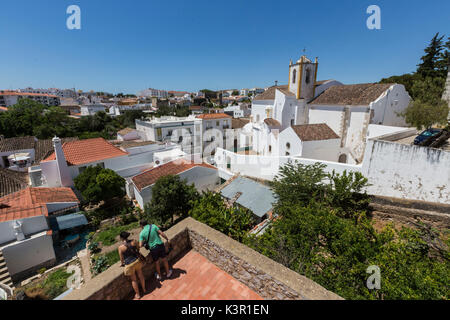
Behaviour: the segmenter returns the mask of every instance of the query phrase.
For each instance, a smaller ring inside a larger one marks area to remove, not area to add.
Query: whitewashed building
[[[48,219],[49,215],[67,210],[77,210],[79,201],[73,191],[69,188],[27,188],[1,198],[0,199],[0,250],[5,261],[8,272],[12,279],[19,279],[43,267],[48,267],[53,265],[56,261],[56,257],[53,245],[52,232]]]
[[[316,81],[318,66],[317,59],[313,62],[303,55],[296,63],[290,62],[289,69],[289,81],[288,85],[270,87],[265,92],[254,97],[252,104],[251,122],[245,126],[243,130],[247,135],[252,133],[253,149],[259,155],[268,155],[269,146],[278,133],[271,134],[272,129],[282,131],[292,126],[308,124],[319,124],[324,123],[341,138],[340,149],[342,153],[338,158],[349,163],[361,163],[369,124],[376,124],[390,126],[406,126],[405,121],[399,114],[405,110],[410,102],[410,98],[403,85],[393,84],[367,84],[343,85],[336,80]],[[271,126],[267,124],[267,119],[276,124]]]
[[[60,106],[60,97],[55,95],[36,93],[30,93],[10,91],[0,91],[0,106],[8,107],[12,106],[16,104],[23,99],[30,99],[42,104],[49,106]]]
[[[73,180],[84,170],[90,166],[95,166],[99,165],[104,168],[111,169],[124,178],[131,177],[154,166],[154,156],[155,152],[166,151],[179,148],[176,144],[159,144],[152,142],[135,142],[129,141],[117,142],[118,146],[101,138],[88,139],[76,141],[72,141],[61,144],[61,140],[55,136],[53,143],[55,152],[42,161],[37,165],[29,168],[30,179],[33,186],[60,187],[70,187],[74,185]]]
[[[132,183],[133,195],[141,208],[151,201],[152,197],[152,187],[160,177],[171,175],[177,175],[189,184],[194,184],[194,185],[198,191],[214,190],[220,183],[220,179],[217,168],[205,163],[196,164],[184,159],[180,159],[178,160],[172,161],[151,169],[133,177],[131,180]]]
[[[80,108],[81,112],[81,116],[85,116],[94,115],[98,112],[102,111],[105,112],[107,108],[108,107],[102,104],[90,104],[88,105],[82,105]]]

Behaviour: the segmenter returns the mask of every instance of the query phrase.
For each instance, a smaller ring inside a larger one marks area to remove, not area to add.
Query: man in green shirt
[[[139,238],[139,243],[140,247],[144,247],[149,250],[156,267],[157,275],[157,279],[161,281],[162,277],[160,267],[160,263],[161,259],[164,264],[165,270],[168,279],[172,275],[172,271],[169,268],[165,246],[163,242],[160,237],[161,236],[168,241],[169,241],[168,237],[154,224],[150,224],[145,220],[141,220],[140,225],[142,228]]]

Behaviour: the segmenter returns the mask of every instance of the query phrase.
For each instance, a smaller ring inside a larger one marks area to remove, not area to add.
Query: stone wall
[[[257,293],[265,299],[272,300],[340,300],[342,298],[309,279],[260,254],[252,249],[203,224],[189,218],[184,220],[189,225],[188,229],[190,242],[193,249],[205,257],[221,269],[241,282]]]
[[[213,242],[200,235],[194,231],[190,231],[189,236],[194,249],[224,271],[247,286],[265,299],[286,300],[292,300],[307,299],[297,292],[296,292],[282,283],[276,280],[262,271],[239,258],[231,254]]]

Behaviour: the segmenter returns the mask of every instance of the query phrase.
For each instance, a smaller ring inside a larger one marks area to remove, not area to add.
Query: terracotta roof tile
[[[148,186],[152,185],[161,177],[169,175],[176,175],[188,170],[194,167],[200,166],[213,169],[218,169],[211,165],[204,163],[198,164],[190,162],[186,160],[180,159],[182,160],[176,160],[151,169],[141,174],[135,176],[131,179],[139,191]]]
[[[289,85],[283,85],[279,86],[273,86],[268,88],[265,92],[255,96],[254,100],[274,100],[275,98],[276,89],[277,90],[279,90],[286,95],[291,96],[296,96],[291,92],[289,91],[288,86]]]
[[[20,92],[10,91],[0,91],[0,97],[1,95],[12,96],[42,96],[54,98],[58,98],[58,96],[49,94],[35,93]]]
[[[115,146],[102,138],[94,138],[83,140],[73,141],[64,143],[62,147],[67,161],[68,165],[80,165],[102,160],[112,158],[128,155],[128,153]],[[48,161],[55,160],[55,153],[53,153],[43,161]]]
[[[368,105],[382,95],[392,84],[367,83],[369,84],[338,85],[330,87],[308,104],[341,105]]]
[[[0,140],[0,152],[5,152],[22,150],[29,149],[34,149],[36,138],[32,136],[25,136],[27,137],[23,137],[5,138]]]
[[[21,190],[27,187],[29,183],[28,182],[28,172],[20,172],[7,169],[0,168],[0,198],[7,195]]]
[[[43,160],[49,157],[54,151],[54,149],[52,139],[46,139],[44,140],[38,140],[35,144],[35,159],[34,164],[38,164]],[[72,137],[70,138],[63,138],[61,139],[61,143],[63,144],[67,142],[75,141],[80,140],[76,137]]]
[[[202,114],[197,116],[197,118],[208,120],[211,119],[219,119],[228,118],[232,118],[232,117],[224,113],[210,113],[208,114]]]
[[[339,139],[339,137],[325,122],[320,124],[312,124],[298,125],[292,126],[292,128],[299,138],[303,141],[327,140],[330,139]]]
[[[246,118],[233,118],[232,121],[232,129],[236,129],[244,127],[244,126],[250,122],[250,120]]]
[[[0,198],[0,222],[26,218],[41,215],[48,216],[47,204],[51,203],[72,202],[80,203],[72,189],[68,188],[34,188],[30,187],[25,189]]]
[[[280,122],[272,118],[268,118],[264,119],[264,122],[269,126],[273,126],[273,127],[277,126],[281,126]]]

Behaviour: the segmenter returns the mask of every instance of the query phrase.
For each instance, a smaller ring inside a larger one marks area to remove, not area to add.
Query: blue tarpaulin
[[[56,217],[56,223],[59,230],[63,230],[72,228],[88,224],[88,222],[86,218],[83,214],[77,213],[72,213],[74,214],[70,214]]]

